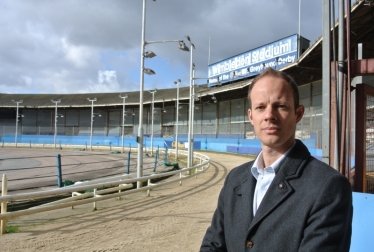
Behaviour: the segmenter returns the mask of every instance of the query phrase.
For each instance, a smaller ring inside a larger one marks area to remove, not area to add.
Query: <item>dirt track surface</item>
[[[8,194],[12,194],[21,193],[27,191],[43,190],[57,188],[58,183],[57,178],[56,157],[59,153],[61,157],[62,173],[62,180],[70,180],[74,181],[95,179],[107,176],[117,175],[126,173],[127,169],[127,151],[123,154],[113,154],[106,150],[100,151],[75,151],[71,149],[62,150],[33,148],[0,148],[0,180],[2,180],[2,174],[6,174],[8,181]],[[144,157],[144,175],[151,173],[154,167],[154,158],[150,157]],[[130,157],[130,173],[136,173],[137,153],[133,152]]]
[[[110,200],[98,202],[96,211],[92,211],[92,204],[80,206],[73,209],[69,208],[42,213],[9,220],[7,226],[18,226],[21,232],[8,234],[0,236],[0,245],[1,251],[87,251],[91,252],[126,251],[198,251],[203,237],[208,226],[217,203],[218,195],[227,174],[232,168],[249,160],[250,158],[223,154],[208,153],[212,160],[210,168],[204,173],[195,178],[184,180],[181,187],[177,182],[151,191],[151,196],[147,197],[145,192],[129,195],[119,200]]]

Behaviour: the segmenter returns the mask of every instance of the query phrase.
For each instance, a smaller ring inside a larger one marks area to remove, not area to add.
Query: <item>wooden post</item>
[[[96,197],[97,189],[98,188],[94,188],[93,197],[94,199]],[[95,202],[94,200],[93,205],[93,210],[97,210],[96,200]]]
[[[148,179],[147,187],[148,186],[149,187],[151,183],[151,179]],[[147,195],[149,198],[150,194],[150,190],[147,190]]]
[[[6,196],[7,194],[7,178],[6,174],[3,174],[2,181],[2,196]],[[3,219],[5,220],[1,220],[1,227],[0,234],[5,234],[6,232],[6,224],[7,220]],[[2,202],[1,205],[1,214],[5,214],[7,211],[7,202]]]

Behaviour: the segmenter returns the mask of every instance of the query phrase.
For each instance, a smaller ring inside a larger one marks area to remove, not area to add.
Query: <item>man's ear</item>
[[[248,116],[249,120],[253,126],[252,113],[251,109],[248,109]]]
[[[299,106],[296,110],[296,123],[298,123],[302,118],[304,114],[305,109],[303,105],[299,105]]]

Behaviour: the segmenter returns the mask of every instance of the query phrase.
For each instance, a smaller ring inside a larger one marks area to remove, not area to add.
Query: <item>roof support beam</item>
[[[365,76],[374,75],[374,58],[370,59],[354,60],[351,60],[351,75],[352,77],[359,76]]]

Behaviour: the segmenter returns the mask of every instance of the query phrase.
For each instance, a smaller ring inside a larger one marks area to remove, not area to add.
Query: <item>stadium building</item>
[[[247,117],[248,102],[246,97],[248,88],[255,76],[268,66],[285,72],[294,78],[299,87],[301,104],[305,105],[305,115],[297,127],[296,137],[300,139],[306,144],[313,155],[322,159],[323,117],[322,50],[323,42],[322,37],[311,43],[306,39],[295,34],[210,65],[208,69],[208,84],[195,86],[194,104],[193,141],[195,150],[208,150],[250,154],[257,154],[260,149],[260,144]],[[8,94],[0,93],[0,130],[1,144],[53,144],[55,131],[57,127],[57,144],[79,145],[90,144],[90,137],[92,134],[92,146],[100,145],[121,146],[121,137],[124,133],[124,146],[137,147],[136,138],[139,124],[139,92],[128,92],[126,93],[52,94]],[[186,148],[189,118],[190,87],[180,87],[179,92],[179,104],[177,108],[177,88],[157,90],[154,94],[154,112],[152,117],[152,95],[148,90],[144,91],[143,99],[144,113],[144,146],[149,148],[153,127],[154,147],[175,147],[176,128],[178,111],[178,141],[181,148]],[[374,6],[358,0],[351,8],[351,23],[350,52],[353,60],[374,58]],[[374,78],[370,75],[354,78],[351,84],[353,89],[359,82],[374,86]],[[355,113],[352,113],[352,145],[354,145]],[[337,37],[338,22],[331,31],[331,37]],[[356,91],[352,90],[352,110],[354,112]],[[126,94],[128,98],[124,100],[120,96]],[[334,48],[331,43],[331,56]],[[332,102],[323,106],[331,106]],[[373,69],[367,71],[373,73]],[[125,119],[123,124],[123,114]]]

